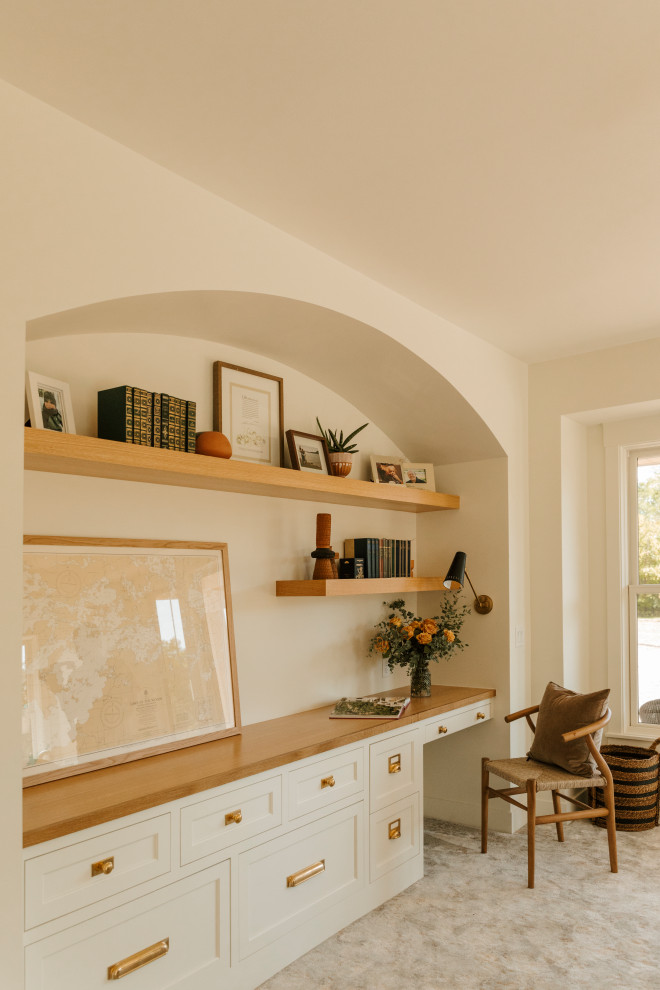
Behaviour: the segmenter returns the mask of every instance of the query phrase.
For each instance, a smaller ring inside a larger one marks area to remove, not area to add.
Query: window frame
[[[623,656],[624,694],[628,703],[623,705],[625,712],[624,731],[650,737],[657,735],[658,727],[656,723],[640,722],[639,717],[639,684],[637,595],[642,594],[660,594],[660,584],[644,584],[639,581],[638,463],[640,458],[656,454],[660,464],[660,441],[622,446],[622,452],[627,460],[621,495],[621,512],[627,523],[622,528],[622,541],[620,557],[622,568],[622,576],[628,593],[623,598],[624,614],[622,618],[623,628],[627,630],[627,647]]]

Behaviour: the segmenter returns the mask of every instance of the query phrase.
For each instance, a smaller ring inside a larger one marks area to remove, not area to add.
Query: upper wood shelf
[[[393,578],[365,579],[295,580],[280,580],[276,582],[276,595],[280,597],[339,597],[374,594],[413,593],[428,591],[444,590],[443,577],[423,577],[417,578],[395,577]]]
[[[128,444],[88,437],[25,427],[25,469],[30,470],[116,479],[284,498],[414,512],[422,512],[460,508],[459,496],[425,491],[417,491],[345,478],[315,475],[290,469],[249,464],[244,462]]]

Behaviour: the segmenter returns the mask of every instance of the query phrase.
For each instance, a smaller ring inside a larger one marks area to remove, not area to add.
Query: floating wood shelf
[[[316,475],[284,468],[256,465],[243,462],[123,443],[25,427],[25,469],[55,473],[115,479],[256,495],[413,512],[459,509],[460,499],[456,495],[414,490],[350,479]]]
[[[374,594],[413,593],[440,590],[444,590],[443,577],[430,577],[410,578],[396,577],[394,578],[368,579],[296,580],[282,580],[276,582],[276,595],[280,597],[339,597]]]

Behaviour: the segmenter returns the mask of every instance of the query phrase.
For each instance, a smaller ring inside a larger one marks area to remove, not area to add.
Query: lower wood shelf
[[[394,578],[363,579],[299,580],[282,580],[276,582],[276,597],[341,597],[357,595],[407,593],[444,590],[443,577],[430,577],[408,578],[396,577]]]

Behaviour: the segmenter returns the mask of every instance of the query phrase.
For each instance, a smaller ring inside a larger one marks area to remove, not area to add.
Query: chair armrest
[[[582,728],[570,731],[562,734],[562,739],[566,742],[572,741],[578,739],[587,735],[591,735],[606,725],[611,720],[611,710],[608,708],[604,716],[596,722]]]
[[[536,705],[505,716],[504,720],[508,723],[512,722],[522,717],[526,717],[539,711],[539,705]]]

